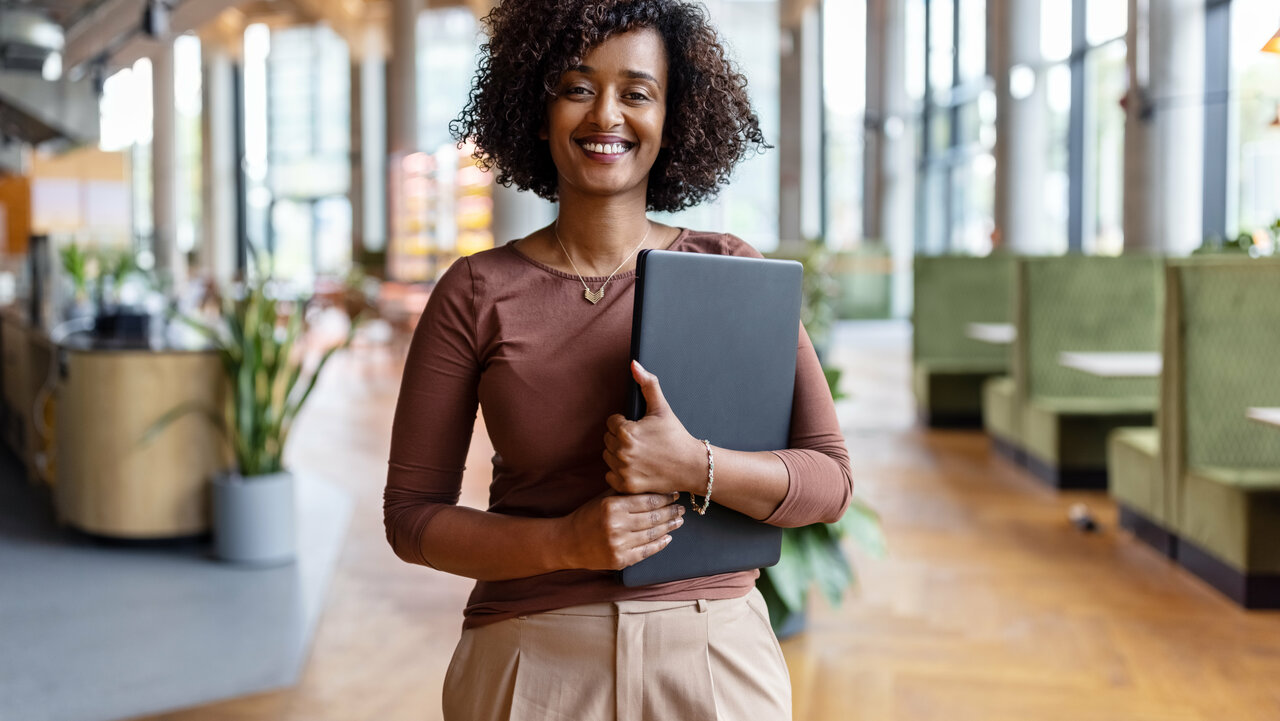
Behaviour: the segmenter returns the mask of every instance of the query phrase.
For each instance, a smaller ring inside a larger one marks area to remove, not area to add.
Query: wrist
[[[576,556],[580,545],[573,541],[574,531],[573,526],[574,516],[571,514],[563,517],[547,519],[548,525],[548,542],[543,546],[546,550],[543,562],[547,572],[580,568],[584,567]]]

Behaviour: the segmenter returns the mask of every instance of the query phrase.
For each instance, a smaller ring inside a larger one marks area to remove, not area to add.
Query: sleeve
[[[789,448],[773,452],[783,461],[789,476],[789,488],[782,502],[764,522],[774,526],[796,527],[817,523],[834,523],[842,517],[852,498],[853,484],[849,457],[826,378],[806,330],[801,325],[799,329]],[[722,253],[763,259],[763,254],[737,236],[726,234],[721,237]]]
[[[773,452],[785,463],[789,477],[789,488],[783,500],[765,522],[774,526],[795,527],[817,523],[834,523],[842,517],[852,498],[853,484],[848,453],[836,414],[834,404],[825,375],[806,331],[800,327],[789,448]]]
[[[440,278],[430,295],[410,345],[394,416],[384,500],[384,523],[387,539],[397,556],[406,562],[429,566],[421,547],[421,537],[429,521],[444,507],[458,503],[465,461],[476,417],[480,371],[474,303],[474,279],[469,258],[461,258]]]

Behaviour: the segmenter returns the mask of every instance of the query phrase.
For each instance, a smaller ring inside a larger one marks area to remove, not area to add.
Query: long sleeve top
[[[435,285],[412,340],[395,411],[384,500],[384,522],[388,541],[400,559],[430,566],[422,547],[423,531],[441,509],[458,502],[466,455],[479,407],[494,449],[488,512],[541,518],[565,516],[608,489],[603,451],[607,417],[625,412],[635,272],[615,274],[599,304],[587,304],[579,277],[538,263],[509,243],[456,261]],[[766,523],[784,527],[834,521],[841,516],[853,496],[849,460],[826,381],[807,334],[800,328],[789,448],[774,451],[789,472],[789,489]],[[608,571],[567,570],[512,580],[476,582],[464,613],[464,627],[473,627],[517,616],[587,603],[627,600],[683,600],[737,598],[749,592],[759,571],[739,572],[642,587],[625,587]],[[681,230],[668,250],[761,257],[755,249],[733,235]],[[587,278],[593,289],[606,279]]]

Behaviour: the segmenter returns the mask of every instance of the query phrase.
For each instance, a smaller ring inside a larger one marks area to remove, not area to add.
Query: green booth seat
[[[1166,483],[1172,490],[1172,512],[1177,541],[1176,556],[1179,563],[1245,608],[1280,608],[1280,430],[1246,419],[1246,409],[1255,406],[1280,406],[1280,378],[1276,377],[1280,350],[1280,263],[1264,259],[1244,262],[1172,264],[1168,267],[1170,350],[1166,355],[1167,388],[1162,401],[1162,438]]]
[[[984,429],[991,439],[996,450],[1017,462],[1023,462],[1022,439],[1022,415],[1021,406],[1017,399],[1014,379],[1009,376],[989,378],[983,385],[983,417]]]
[[[1038,477],[1057,488],[1107,488],[1107,438],[1116,428],[1153,425],[1157,401],[1157,379],[1134,377],[1104,378],[1060,365],[1062,352],[1158,352],[1163,301],[1162,261],[1158,257],[1136,255],[1119,257],[1070,256],[1022,259],[1016,263],[1014,275],[1015,322],[1018,334],[1012,355],[1012,405],[1020,423],[1017,432],[1028,468]]]
[[[1138,427],[1134,428],[1118,428],[1111,433],[1108,443],[1108,462],[1109,490],[1118,507],[1120,525],[1165,556],[1172,558],[1176,556],[1177,538],[1171,513],[1171,492],[1165,481],[1159,428]]]
[[[965,257],[957,256],[917,257],[913,264],[913,387],[919,416],[924,424],[934,427],[980,427],[982,423],[982,385],[988,378],[1007,373],[1009,346],[987,343],[968,337],[968,326],[972,323],[1004,323],[1009,321],[1012,258],[1003,254],[987,257]]]

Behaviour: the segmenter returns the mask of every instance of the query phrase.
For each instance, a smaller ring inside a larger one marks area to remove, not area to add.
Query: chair
[[[1008,347],[979,341],[967,336],[968,324],[978,322],[1000,323],[1008,321],[1012,258],[1008,256],[981,257],[916,257],[914,264],[913,347],[913,388],[921,421],[933,427],[982,425],[982,387],[985,380],[1008,371]]]

